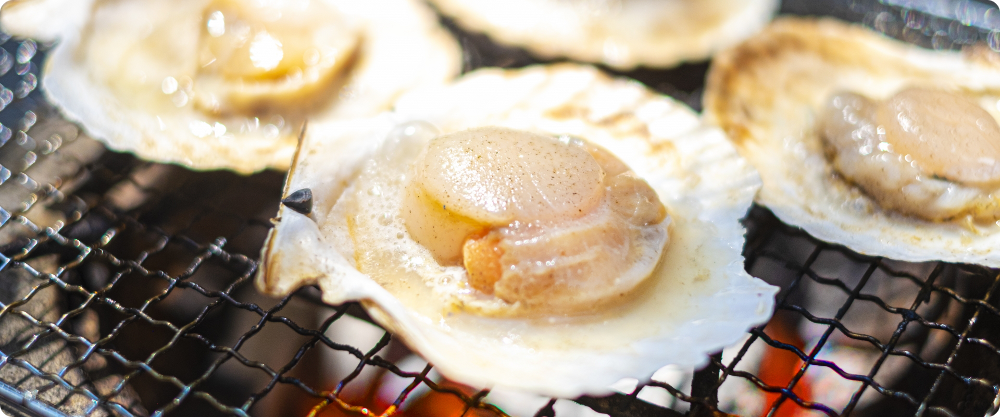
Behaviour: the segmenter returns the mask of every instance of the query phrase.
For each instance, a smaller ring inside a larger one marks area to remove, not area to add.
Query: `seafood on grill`
[[[417,0],[273,0],[261,1],[239,0],[19,0],[4,4],[2,22],[4,30],[19,36],[59,42],[49,53],[41,84],[47,96],[68,118],[81,124],[87,132],[114,149],[128,151],[150,160],[182,164],[195,169],[230,169],[244,174],[267,168],[288,169],[296,143],[296,134],[305,119],[320,120],[371,116],[386,109],[400,94],[410,89],[445,82],[460,72],[460,49],[430,9]],[[58,17],[46,21],[55,9]]]
[[[647,377],[664,365],[701,366],[709,354],[738,340],[746,329],[765,321],[771,314],[776,288],[749,276],[742,268],[743,227],[739,223],[760,183],[756,173],[738,154],[719,129],[702,124],[693,110],[631,81],[610,78],[592,67],[566,64],[513,70],[485,69],[470,73],[452,85],[410,93],[396,103],[395,111],[367,120],[342,121],[308,125],[286,184],[289,204],[282,207],[263,250],[257,285],[263,293],[285,295],[304,285],[319,285],[328,304],[359,300],[376,321],[400,337],[450,379],[478,387],[497,386],[562,397],[611,392],[611,384],[624,377]]]
[[[655,67],[670,67],[682,62],[707,59],[716,51],[735,44],[761,29],[771,18],[779,6],[776,0],[511,0],[504,1],[483,0],[431,0],[442,13],[454,18],[458,24],[472,31],[482,31],[500,42],[524,48],[544,58],[562,58],[606,64],[619,69],[630,69],[638,66]]]
[[[938,260],[1000,266],[1000,189],[1000,57],[984,45],[960,51],[934,51],[899,42],[867,29],[834,20],[789,18],[777,21],[753,39],[716,57],[709,72],[705,97],[706,117],[726,130],[739,149],[760,171],[764,185],[756,199],[787,223],[799,226],[818,238],[845,245],[858,252],[910,261]]]

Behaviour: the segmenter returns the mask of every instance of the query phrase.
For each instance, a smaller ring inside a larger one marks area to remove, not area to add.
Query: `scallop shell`
[[[611,393],[610,385],[624,377],[646,378],[663,365],[700,366],[707,362],[707,355],[737,341],[749,327],[765,322],[771,316],[776,288],[748,275],[743,268],[744,229],[738,220],[745,215],[760,184],[756,172],[736,152],[720,129],[702,124],[692,110],[633,81],[609,78],[594,68],[567,64],[514,70],[484,69],[469,74],[452,86],[410,93],[398,102],[395,112],[365,121],[335,122],[309,125],[286,185],[285,194],[308,187],[313,192],[313,210],[305,215],[284,206],[264,248],[257,285],[262,292],[283,296],[304,285],[319,285],[325,302],[335,304],[359,299],[375,321],[397,335],[448,378],[477,387],[505,387],[559,397]],[[449,309],[426,285],[399,284],[389,291],[355,268],[352,255],[334,249],[348,219],[332,208],[347,192],[370,192],[350,187],[361,166],[374,155],[396,126],[413,121],[432,122],[444,134],[477,126],[494,125],[555,135],[571,135],[592,141],[615,154],[652,185],[672,216],[671,240],[655,273],[631,295],[630,305],[585,317],[489,318]]]
[[[145,159],[180,164],[199,170],[224,169],[248,173],[268,168],[287,169],[293,156],[299,126],[286,126],[278,137],[232,135],[236,128],[222,129],[207,116],[188,106],[170,112],[125,104],[108,85],[96,80],[80,55],[83,34],[95,10],[105,7],[91,0],[19,0],[4,5],[3,28],[16,36],[36,37],[44,41],[59,41],[49,53],[41,84],[48,99],[59,107],[65,117],[82,125],[89,134],[116,150],[132,152]],[[310,120],[368,117],[388,109],[401,94],[415,87],[446,82],[459,73],[461,66],[460,51],[456,42],[438,23],[436,15],[418,0],[323,0],[361,27],[364,45],[360,56],[335,102],[320,110],[304,108],[298,111],[310,113]],[[109,2],[120,10],[135,12],[139,5],[146,10],[135,15],[121,16],[114,19],[136,23],[121,25],[136,33],[121,33],[121,45],[107,45],[107,48],[125,48],[144,36],[142,22],[173,17],[186,6],[203,4],[197,0],[158,0],[143,2]],[[48,20],[51,10],[63,10],[54,18]],[[201,13],[197,7],[189,7],[196,13]]]
[[[629,69],[637,66],[668,67],[687,61],[706,59],[714,52],[737,43],[759,30],[771,19],[778,6],[777,0],[518,0],[497,1],[491,0],[431,0],[442,13],[453,17],[461,26],[474,31],[482,31],[500,42],[525,48],[545,58],[567,57],[576,60],[603,63],[619,69]]]
[[[891,39],[867,29],[834,20],[785,18],[776,21],[760,34],[737,47],[719,54],[711,64],[705,96],[705,117],[725,129],[743,155],[758,168],[764,184],[756,200],[774,212],[782,221],[801,227],[819,239],[844,245],[861,253],[908,261],[940,260],[1000,267],[1000,226],[981,227],[953,222],[936,223],[883,211],[872,200],[836,176],[823,154],[815,119],[832,93],[845,90],[882,100],[907,86],[937,87],[971,94],[994,118],[1000,117],[997,105],[1000,95],[1000,57],[991,51],[975,48],[963,52],[926,50]]]

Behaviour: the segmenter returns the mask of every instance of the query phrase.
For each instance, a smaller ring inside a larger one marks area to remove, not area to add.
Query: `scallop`
[[[760,170],[764,185],[757,199],[787,223],[800,226],[818,238],[845,245],[858,252],[910,261],[939,260],[1000,266],[1000,256],[993,249],[1000,240],[1000,128],[997,124],[1000,77],[997,55],[984,46],[971,47],[962,52],[925,50],[887,38],[867,29],[832,20],[782,19],[748,42],[719,55],[711,66],[705,98],[707,119],[725,128],[740,149]]]
[[[41,83],[47,96],[68,117],[113,149],[133,152],[145,159],[186,165],[195,169],[226,169],[247,173],[267,168],[288,169],[299,131],[304,121],[372,116],[387,109],[400,94],[413,88],[446,82],[460,71],[460,54],[456,42],[438,25],[434,14],[416,0],[381,0],[360,2],[333,0],[151,0],[21,0],[3,5],[3,28],[18,36],[58,42],[48,58]],[[55,9],[66,10],[45,24],[32,25]]]
[[[312,190],[312,209],[282,207],[262,252],[262,263],[256,282],[261,292],[281,296],[305,285],[318,285],[327,304],[358,300],[378,323],[397,335],[448,378],[477,387],[504,387],[558,397],[611,393],[610,385],[624,377],[647,377],[664,365],[698,366],[706,363],[708,354],[738,340],[748,328],[765,321],[771,314],[776,288],[749,276],[742,268],[743,227],[739,223],[760,183],[756,173],[736,152],[720,129],[702,124],[693,111],[632,81],[611,79],[592,67],[567,64],[514,70],[484,69],[469,73],[453,85],[409,93],[397,102],[394,111],[370,119],[309,124],[286,184],[286,194],[305,188]]]
[[[906,88],[888,99],[876,101],[851,93],[835,94],[820,118],[819,133],[834,171],[860,189],[882,209],[930,221],[943,222],[963,220],[990,224],[1000,219],[1000,205],[992,193],[1000,184],[1000,127],[991,115],[972,101],[958,94],[922,88]]]
[[[552,59],[564,58],[605,64],[620,69],[630,69],[638,66],[667,67],[686,61],[704,60],[718,50],[735,44],[759,30],[767,23],[778,8],[778,0],[511,0],[500,2],[489,0],[431,0],[441,12],[456,19],[457,23],[470,30],[484,32],[500,42],[524,48],[542,57]]]
[[[478,294],[457,298],[456,305],[485,314],[506,315],[537,311],[541,314],[568,314],[591,311],[601,304],[621,298],[651,274],[668,238],[666,210],[652,188],[612,154],[583,140],[566,136],[556,138],[519,130],[491,126],[470,129],[431,139],[399,193],[404,195],[397,210],[406,231],[416,243],[426,248],[440,265],[462,265],[467,273],[466,284]],[[351,235],[376,234],[354,221]],[[358,262],[362,272],[378,269],[377,263]],[[378,205],[368,201],[357,206],[356,213]],[[358,181],[379,181],[363,175]],[[484,303],[479,295],[496,297]]]

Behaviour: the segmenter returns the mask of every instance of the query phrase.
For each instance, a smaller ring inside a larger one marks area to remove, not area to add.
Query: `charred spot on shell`
[[[285,198],[281,200],[281,203],[287,207],[301,214],[307,215],[311,213],[313,202],[313,195],[311,189],[305,188],[294,192]]]

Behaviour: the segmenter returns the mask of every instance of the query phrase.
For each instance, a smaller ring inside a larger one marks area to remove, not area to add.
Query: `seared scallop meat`
[[[629,292],[652,272],[667,241],[667,211],[652,188],[612,154],[583,140],[566,136],[557,138],[505,128],[484,126],[432,139],[414,166],[414,174],[406,189],[406,198],[401,215],[412,238],[429,249],[439,263],[464,265],[470,287],[510,303],[521,303],[554,312],[580,311]]]
[[[966,216],[982,222],[993,222],[1000,218],[1000,203],[993,194],[1000,185],[1000,127],[992,116],[972,101],[956,93],[920,88],[907,88],[885,100],[877,101],[852,93],[835,94],[830,100],[822,119],[822,134],[827,155],[837,173],[861,188],[884,209],[935,221],[940,221]]]

